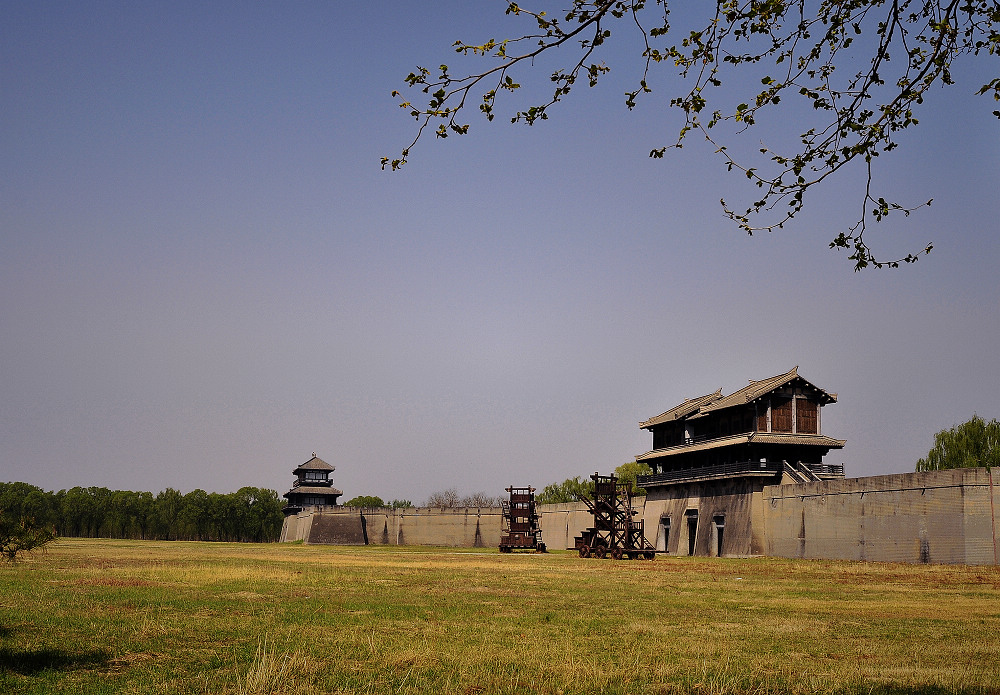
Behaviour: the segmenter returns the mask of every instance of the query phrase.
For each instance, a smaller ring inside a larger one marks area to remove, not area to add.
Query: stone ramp
[[[308,543],[344,545],[368,545],[367,529],[365,518],[360,514],[315,514],[312,518],[307,538],[304,540]]]

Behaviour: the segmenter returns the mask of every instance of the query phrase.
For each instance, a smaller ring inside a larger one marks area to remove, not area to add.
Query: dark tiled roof
[[[679,405],[667,411],[644,422],[640,423],[640,428],[647,428],[665,422],[682,418],[699,410],[702,406],[722,397],[722,390],[720,387],[716,392],[692,399],[687,399]]]
[[[839,449],[845,446],[847,440],[839,440],[825,435],[784,433],[780,432],[757,432],[752,435],[750,443],[773,444],[790,444],[827,447],[833,449]]]
[[[342,491],[334,487],[318,486],[314,487],[310,486],[299,486],[293,488],[282,496],[287,497],[292,494],[304,494],[329,496],[334,495],[343,495]]]
[[[318,470],[331,471],[335,470],[335,467],[325,462],[314,454],[310,460],[298,466],[293,472],[294,473],[305,470]]]
[[[647,452],[636,457],[636,461],[641,461],[694,452],[743,444],[785,444],[823,447],[829,449],[837,449],[845,447],[846,440],[839,440],[823,435],[764,432],[754,432],[716,438],[702,441],[691,444],[672,446]]]
[[[797,366],[788,372],[761,380],[751,380],[747,386],[727,396],[722,396],[721,388],[716,393],[694,399],[689,399],[672,409],[640,424],[640,428],[647,429],[660,423],[687,417],[699,417],[711,412],[749,403],[787,384],[796,381],[816,391],[822,404],[837,402],[837,394],[826,392],[798,375]]]
[[[640,461],[683,453],[688,453],[748,443],[751,438],[751,434],[745,433],[743,434],[726,436],[685,445],[679,445],[651,451],[636,457],[636,461]]]
[[[823,403],[831,403],[836,402],[837,398],[836,394],[831,394],[817,387],[798,375],[797,366],[786,373],[757,381],[751,380],[747,386],[726,397],[712,403],[701,409],[701,412],[708,412],[751,402],[791,382],[796,381],[816,391]]]

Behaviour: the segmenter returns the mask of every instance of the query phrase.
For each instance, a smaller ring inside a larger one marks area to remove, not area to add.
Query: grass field
[[[932,566],[767,559],[658,558],[655,562],[582,560],[570,553],[502,555],[492,550],[116,541],[67,539],[15,566],[0,566],[0,693],[462,693],[665,693],[875,693],[915,695],[925,693],[1000,693],[1000,568]]]

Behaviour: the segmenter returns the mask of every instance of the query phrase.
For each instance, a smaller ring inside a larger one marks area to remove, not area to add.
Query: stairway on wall
[[[786,461],[783,464],[783,472],[789,476],[793,482],[798,483],[818,482],[822,480],[806,465],[799,462],[790,463]]]

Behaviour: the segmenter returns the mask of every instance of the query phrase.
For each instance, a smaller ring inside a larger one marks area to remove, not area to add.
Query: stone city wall
[[[582,501],[558,504],[538,505],[539,518],[539,524],[542,531],[542,540],[549,549],[575,549],[575,538],[581,534],[587,528],[593,526],[593,515]]]
[[[372,544],[395,545],[430,545],[460,547],[499,547],[502,517],[500,508],[409,508],[396,510],[386,509],[364,511],[368,527],[368,542]]]
[[[765,555],[778,557],[971,564],[998,564],[997,517],[1000,512],[1000,467],[902,474],[773,486],[726,486],[720,491],[696,483],[634,500],[635,507],[644,520],[647,539],[658,549],[685,556],[689,549],[687,511],[699,511],[694,546],[696,556],[717,554],[713,522],[716,516],[725,517],[725,555]],[[500,508],[457,508],[359,509],[338,507],[308,509],[285,519],[281,540],[311,543],[413,545],[496,548],[499,544],[502,520]],[[542,539],[549,549],[575,548],[575,538],[594,522],[584,503],[539,505]],[[669,532],[663,527],[666,518],[672,519]]]
[[[766,555],[780,557],[970,564],[998,564],[997,515],[1000,510],[1000,468],[970,468],[845,479],[794,485],[764,487]]]
[[[345,507],[313,507],[285,519],[281,537],[282,542],[298,541],[350,545],[427,545],[461,547],[495,547],[499,545],[501,529],[501,510],[497,508],[427,508],[389,509],[364,509]]]

